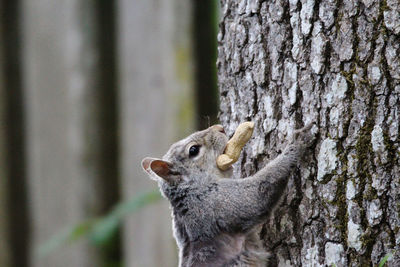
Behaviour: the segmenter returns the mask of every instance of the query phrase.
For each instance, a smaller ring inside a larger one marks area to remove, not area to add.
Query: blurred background
[[[218,96],[216,81],[216,56],[218,20],[218,0],[122,0],[118,1],[92,0],[0,0],[0,266],[83,266],[177,266],[177,249],[172,234],[170,213],[167,202],[161,198],[155,182],[150,180],[141,170],[140,163],[145,156],[161,157],[172,143],[198,129],[217,122]]]

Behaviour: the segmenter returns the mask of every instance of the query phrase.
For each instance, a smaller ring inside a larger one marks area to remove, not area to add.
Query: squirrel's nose
[[[210,128],[225,134],[225,132],[223,126],[218,124],[219,125],[214,125],[210,127]]]

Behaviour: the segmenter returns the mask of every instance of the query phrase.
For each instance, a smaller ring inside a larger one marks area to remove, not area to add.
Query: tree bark
[[[400,266],[400,135],[399,131],[400,111],[400,3],[394,0],[382,1],[317,1],[311,0],[295,1],[263,1],[255,0],[241,1],[221,0],[222,16],[218,38],[218,72],[221,106],[220,120],[230,135],[241,121],[254,120],[256,127],[252,138],[236,167],[236,172],[245,175],[253,173],[280,152],[292,130],[310,122],[316,122],[319,128],[319,138],[314,152],[307,156],[306,164],[298,170],[289,183],[287,193],[274,215],[264,226],[261,236],[267,249],[273,253],[272,265],[287,266],[375,266],[390,251],[393,255],[388,262],[388,266]]]

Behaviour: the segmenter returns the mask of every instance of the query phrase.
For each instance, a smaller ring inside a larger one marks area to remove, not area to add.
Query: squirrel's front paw
[[[292,143],[296,143],[302,146],[307,147],[311,147],[316,139],[316,136],[318,132],[318,128],[315,123],[309,123],[309,124],[302,128],[295,131],[294,131],[292,139]]]

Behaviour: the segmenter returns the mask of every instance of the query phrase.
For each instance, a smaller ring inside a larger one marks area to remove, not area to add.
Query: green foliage
[[[378,267],[382,267],[386,264],[385,263],[394,255],[390,252],[386,254],[379,263]]]
[[[89,219],[67,228],[51,237],[47,242],[40,246],[37,252],[40,257],[44,256],[63,245],[72,243],[85,236],[89,239],[92,244],[99,247],[106,245],[116,234],[123,218],[128,215],[136,212],[142,208],[147,206],[160,200],[162,195],[157,191],[153,191],[144,193],[134,197],[127,201],[117,204],[109,213],[104,216],[99,218]]]

